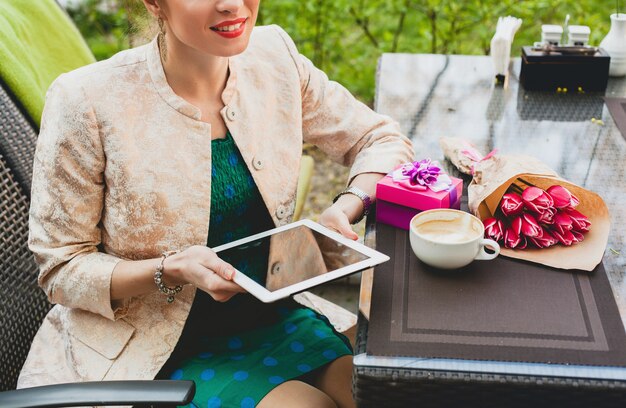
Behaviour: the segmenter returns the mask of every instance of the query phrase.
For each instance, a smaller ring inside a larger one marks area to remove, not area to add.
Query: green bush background
[[[519,55],[519,47],[540,40],[541,24],[562,24],[566,15],[570,13],[570,24],[588,25],[591,29],[591,45],[597,45],[609,30],[610,23],[609,14],[616,12],[617,2],[608,0],[449,0],[262,0],[257,24],[279,24],[292,36],[300,51],[328,74],[330,78],[339,81],[364,102],[372,104],[377,59],[384,52],[468,54],[488,54],[490,42],[498,17],[510,15],[523,19],[523,23],[516,36],[512,54]],[[98,60],[107,58],[132,43],[132,32],[129,17],[138,18],[137,11],[128,13],[128,8],[142,9],[141,0],[126,0],[132,6],[123,6],[121,1],[109,0],[89,0],[68,10]]]

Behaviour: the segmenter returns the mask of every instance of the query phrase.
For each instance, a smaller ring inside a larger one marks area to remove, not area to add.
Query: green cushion
[[[0,77],[24,107],[34,122],[39,125],[43,108],[46,90],[54,79],[63,73],[96,61],[79,32],[70,19],[54,0],[0,0]]]
[[[311,156],[303,155],[301,160],[300,169],[300,174],[297,189],[296,204],[293,219],[294,221],[299,220],[302,214],[305,202],[310,189],[314,170],[314,160]]]

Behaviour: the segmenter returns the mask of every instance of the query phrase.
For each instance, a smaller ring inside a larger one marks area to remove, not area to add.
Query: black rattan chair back
[[[33,159],[37,135],[34,125],[26,117],[10,97],[4,86],[0,86],[0,391],[15,389],[18,376],[26,357],[33,339],[45,315],[51,307],[44,293],[37,285],[38,269],[27,246],[28,232],[28,211]]]

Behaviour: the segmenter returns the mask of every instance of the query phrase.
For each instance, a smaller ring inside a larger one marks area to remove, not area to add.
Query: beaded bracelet
[[[164,266],[164,262],[166,258],[181,251],[167,251],[162,253],[162,257],[159,264],[156,269],[154,276],[154,280],[160,292],[161,292],[167,296],[167,303],[173,303],[175,295],[181,292],[183,288],[180,284],[174,287],[170,287],[166,286],[162,279],[163,272]]]

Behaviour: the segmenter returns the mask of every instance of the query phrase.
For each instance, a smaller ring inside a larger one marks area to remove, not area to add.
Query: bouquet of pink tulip
[[[516,249],[524,249],[528,247],[545,248],[558,244],[569,246],[583,241],[585,233],[589,231],[591,223],[586,216],[574,209],[581,202],[568,189],[560,185],[553,185],[545,191],[535,186],[529,186],[522,190],[517,184],[511,184],[509,192],[503,195],[497,210],[496,216],[483,220],[485,227],[485,237],[493,239],[507,248]],[[527,185],[529,184],[523,180],[517,179]]]
[[[501,243],[500,255],[563,269],[593,270],[602,260],[607,243],[610,229],[610,219],[607,206],[599,195],[560,177],[557,173],[544,163],[531,156],[521,155],[503,155],[494,150],[485,156],[468,142],[461,139],[441,138],[440,143],[445,156],[462,172],[473,176],[468,188],[468,205],[470,212],[482,220],[486,229],[486,236]]]

